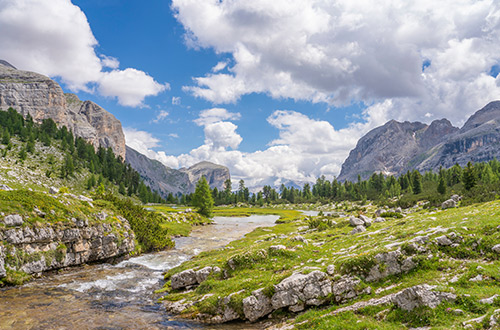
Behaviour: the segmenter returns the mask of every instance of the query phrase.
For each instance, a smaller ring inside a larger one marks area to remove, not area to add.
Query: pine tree
[[[466,190],[468,190],[472,189],[475,185],[477,180],[475,170],[471,162],[468,162],[466,167],[463,171],[462,176],[462,181]]]
[[[422,192],[422,188],[421,175],[416,169],[413,173],[412,178],[412,182],[413,192],[414,194],[418,194]]]
[[[446,194],[446,183],[443,175],[440,175],[439,178],[439,182],[437,188],[437,192],[441,194],[442,195]]]
[[[194,206],[198,209],[198,213],[209,218],[212,214],[213,206],[214,206],[214,202],[212,197],[210,188],[206,179],[204,175],[197,183],[192,202]]]

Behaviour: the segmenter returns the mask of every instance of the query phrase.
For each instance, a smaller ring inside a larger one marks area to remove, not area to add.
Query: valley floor
[[[377,208],[370,205],[361,207],[345,203],[330,205],[318,216],[305,216],[297,211],[272,209],[282,217],[281,223],[271,228],[259,228],[221,249],[205,252],[169,271],[165,276],[166,282],[161,300],[167,309],[183,318],[191,318],[210,323],[218,323],[234,320],[261,321],[269,318],[282,323],[274,328],[324,329],[400,329],[424,327],[435,329],[465,328],[476,329],[497,329],[500,318],[500,200],[487,203],[449,209],[423,209],[422,205],[397,213],[385,213],[396,217],[381,218]],[[264,213],[270,210],[228,208],[216,211],[216,214],[237,214]]]

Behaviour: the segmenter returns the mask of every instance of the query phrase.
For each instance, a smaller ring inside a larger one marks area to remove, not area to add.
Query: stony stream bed
[[[253,215],[249,217],[215,217],[213,225],[194,227],[190,237],[176,238],[176,249],[134,257],[115,265],[101,264],[68,269],[55,274],[48,275],[19,287],[0,289],[0,329],[139,329],[249,329],[250,324],[210,326],[176,320],[164,311],[161,305],[157,303],[153,291],[160,288],[163,283],[162,272],[178,265],[200,252],[222,247],[258,227],[265,226],[273,226],[278,217],[274,215]]]

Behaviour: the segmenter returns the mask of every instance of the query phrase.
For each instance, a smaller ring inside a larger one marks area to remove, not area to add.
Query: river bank
[[[278,217],[273,215],[256,215],[248,217],[215,217],[213,225],[194,227],[189,237],[174,238],[176,247],[170,250],[146,254],[132,258],[115,265],[107,264],[93,265],[69,269],[37,279],[23,286],[0,289],[0,329],[93,329],[97,328],[118,329],[189,329],[208,328],[200,324],[174,319],[156,302],[157,296],[151,293],[163,285],[162,272],[178,265],[203,251],[221,248],[233,240],[237,239],[261,226],[273,226]],[[231,325],[228,329],[234,329],[235,325]]]

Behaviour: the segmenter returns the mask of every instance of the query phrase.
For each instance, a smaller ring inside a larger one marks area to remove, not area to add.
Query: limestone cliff
[[[51,118],[58,124],[67,126],[77,136],[81,137],[90,142],[95,146],[111,147],[116,154],[125,158],[125,139],[120,123],[113,115],[94,103],[89,101],[82,102],[73,94],[64,94],[62,89],[56,82],[45,76],[37,73],[19,70],[5,61],[0,61],[0,109],[5,110],[12,107],[25,116],[30,114],[37,123],[45,119]]]
[[[16,214],[5,216],[0,223],[0,269],[0,278],[7,276],[6,268],[31,274],[40,274],[46,271],[98,261],[103,261],[126,255],[135,249],[134,234],[125,218],[118,216],[115,221],[106,220],[108,214],[98,213],[92,220],[72,219],[73,221],[62,226],[58,224],[26,224],[21,216]]]

